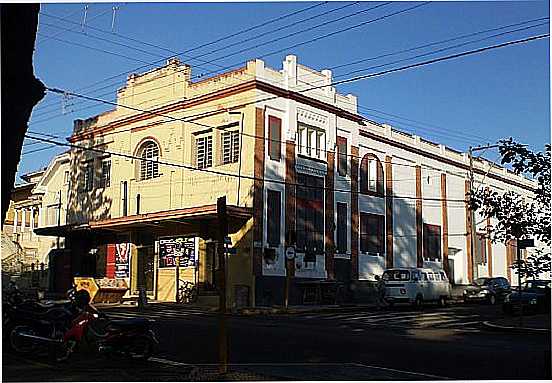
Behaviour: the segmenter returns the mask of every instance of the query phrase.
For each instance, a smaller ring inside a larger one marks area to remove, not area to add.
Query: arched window
[[[360,169],[360,193],[375,194],[380,196],[384,196],[383,171],[383,167],[379,159],[374,154],[366,154],[362,159]]]
[[[138,156],[143,159],[139,161],[138,175],[140,180],[145,180],[154,178],[159,177],[159,164],[156,162],[159,158],[159,148],[156,142],[152,141],[147,141],[142,145],[138,151]]]

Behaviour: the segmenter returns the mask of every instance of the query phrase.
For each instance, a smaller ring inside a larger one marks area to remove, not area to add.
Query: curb
[[[534,328],[522,327],[522,328],[511,326],[505,326],[494,324],[489,321],[485,321],[481,323],[490,330],[499,331],[505,331],[519,333],[532,333],[541,334],[550,333],[551,331],[550,329],[540,328]]]

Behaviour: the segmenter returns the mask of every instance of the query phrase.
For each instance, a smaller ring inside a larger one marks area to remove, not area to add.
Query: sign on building
[[[191,267],[195,265],[196,253],[195,238],[173,237],[175,238],[165,238],[159,240],[159,268],[180,266],[181,267]]]
[[[120,243],[116,244],[115,265],[115,278],[128,278],[129,276],[130,253],[131,249],[130,243]]]

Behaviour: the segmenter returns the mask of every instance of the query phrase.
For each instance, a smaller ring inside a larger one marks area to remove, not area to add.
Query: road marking
[[[149,360],[150,361],[173,366],[191,366],[189,367],[193,366],[190,364],[174,361],[162,358],[154,357],[150,357]]]
[[[441,376],[423,373],[408,371],[401,370],[390,368],[376,366],[366,365],[362,363],[356,363],[349,363],[349,364],[362,367],[376,369],[384,370],[389,371],[403,373],[420,376],[428,378],[435,378],[431,380],[445,380],[452,379],[452,378]]]

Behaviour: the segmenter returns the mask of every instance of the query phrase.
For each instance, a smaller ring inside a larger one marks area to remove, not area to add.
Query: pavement
[[[129,364],[122,360],[109,360],[93,355],[82,355],[66,364],[50,366],[45,358],[38,355],[30,359],[3,353],[3,380],[8,381],[139,381],[239,381],[296,380],[435,380],[456,379],[466,380],[483,379],[548,379],[552,377],[550,370],[550,337],[539,334],[507,334],[497,331],[489,331],[481,322],[498,320],[504,317],[500,306],[455,304],[444,308],[429,304],[422,310],[415,310],[410,307],[395,307],[377,311],[369,307],[326,307],[308,307],[309,311],[260,315],[229,315],[226,320],[229,337],[229,373],[218,374],[218,316],[214,312],[186,305],[153,303],[140,312],[135,305],[104,306],[103,310],[110,318],[119,319],[143,316],[153,320],[153,327],[160,341],[159,353],[145,364]],[[332,312],[317,312],[313,310],[335,310]]]
[[[518,315],[512,315],[488,321],[481,322],[484,326],[492,330],[511,332],[518,332],[550,334],[551,330],[551,313],[544,314],[524,315],[522,318],[520,327],[520,319]]]

